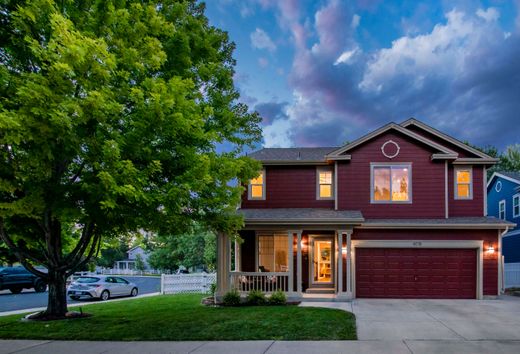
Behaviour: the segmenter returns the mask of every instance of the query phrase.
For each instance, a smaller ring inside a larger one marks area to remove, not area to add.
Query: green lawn
[[[353,314],[340,310],[291,306],[278,306],[223,308],[206,307],[200,304],[202,295],[175,295],[173,296],[158,296],[125,301],[84,306],[83,311],[94,315],[88,318],[49,322],[20,322],[21,314],[0,318],[0,338],[60,339],[75,340],[202,340],[259,340],[263,339],[292,340],[325,340],[356,339],[355,318]]]

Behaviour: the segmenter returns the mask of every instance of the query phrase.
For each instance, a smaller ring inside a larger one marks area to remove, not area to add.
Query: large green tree
[[[240,184],[227,183],[233,179],[246,180],[252,177],[260,166],[240,155],[244,147],[260,139],[259,116],[237,101],[239,95],[233,84],[234,62],[232,55],[234,47],[226,33],[208,24],[203,5],[193,0],[146,1],[142,0],[2,0],[0,6],[0,235],[7,246],[30,271],[46,279],[49,284],[48,318],[63,317],[67,310],[65,281],[74,270],[85,265],[98,252],[102,239],[139,229],[168,233],[183,233],[195,220],[214,230],[235,232],[243,221],[233,212],[242,192]],[[43,273],[34,268],[35,264],[45,265],[49,272]],[[217,151],[218,146],[226,146],[225,153]],[[72,240],[69,248],[63,244]]]

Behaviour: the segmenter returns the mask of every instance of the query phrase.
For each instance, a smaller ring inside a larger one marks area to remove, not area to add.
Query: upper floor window
[[[398,164],[392,165],[376,164],[372,164],[371,191],[371,203],[404,203],[411,202],[411,164]]]
[[[499,203],[499,218],[505,220],[506,218],[506,202],[505,200],[501,200]]]
[[[473,199],[472,192],[472,167],[458,167],[454,169],[455,173],[455,199]]]
[[[248,192],[248,196],[250,200],[264,200],[265,198],[265,170],[261,170],[256,178],[251,179],[249,185]]]
[[[513,217],[515,217],[515,218],[520,216],[520,194],[517,194],[513,196]]]
[[[333,173],[332,169],[327,167],[328,168],[317,168],[317,199],[333,199],[334,197]]]

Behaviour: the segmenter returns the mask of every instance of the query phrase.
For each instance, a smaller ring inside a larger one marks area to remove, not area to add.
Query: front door
[[[311,278],[311,283],[314,285],[326,285],[330,286],[334,284],[334,255],[335,251],[334,246],[334,238],[331,236],[310,236],[311,240],[311,270],[310,274]]]

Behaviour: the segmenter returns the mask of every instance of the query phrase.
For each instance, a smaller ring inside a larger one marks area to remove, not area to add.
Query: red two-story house
[[[480,299],[498,295],[502,287],[501,237],[513,224],[486,215],[486,169],[497,160],[415,119],[410,119],[400,124],[391,123],[342,147],[300,148],[266,148],[249,155],[264,165],[258,177],[249,182],[238,212],[244,216],[245,224],[240,233],[241,240],[235,241],[222,233],[218,239],[218,273],[217,296],[221,296],[231,288],[243,292],[258,289],[268,293],[277,290],[287,292],[290,298],[327,297],[337,299],[368,298],[455,298]]]

